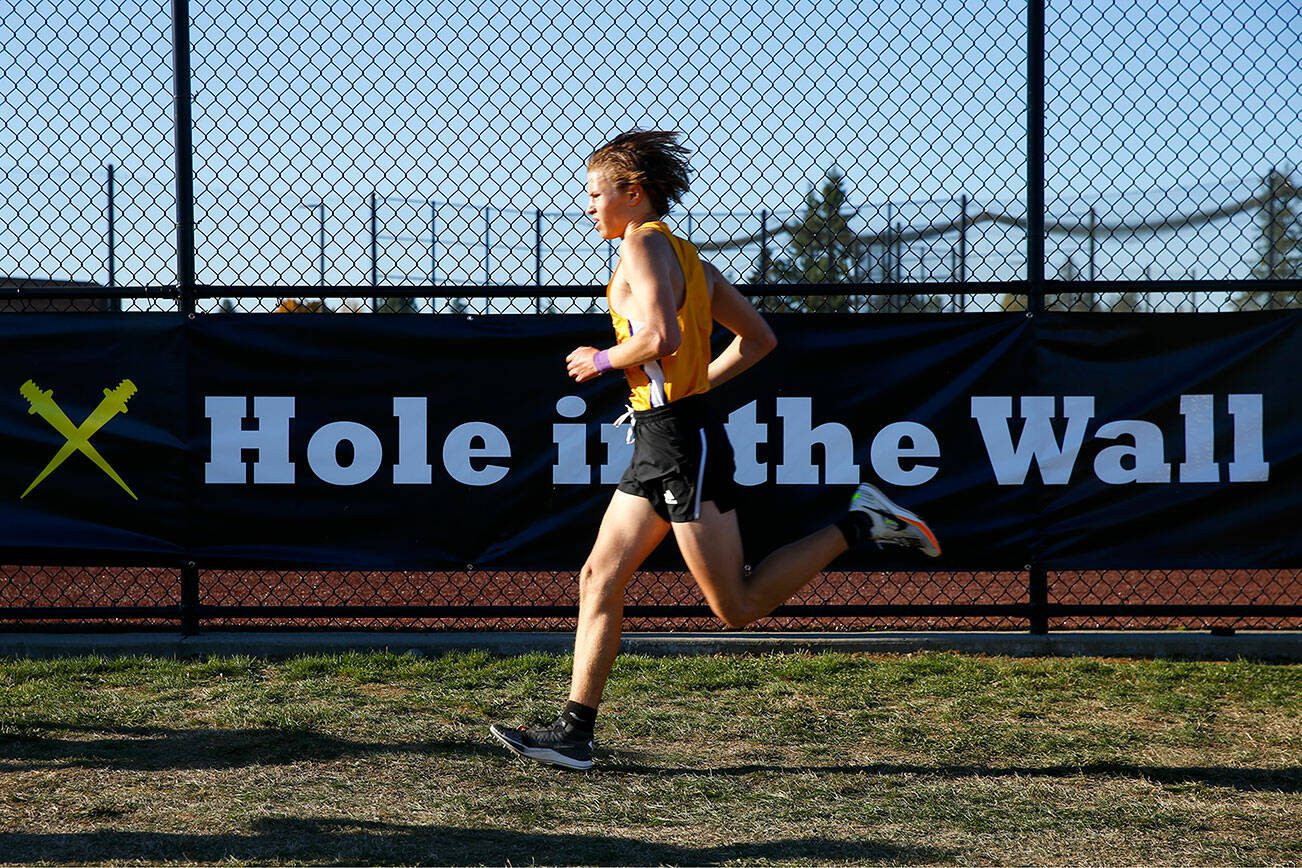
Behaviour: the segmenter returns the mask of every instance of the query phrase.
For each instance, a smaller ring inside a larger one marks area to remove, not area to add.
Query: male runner
[[[570,769],[592,768],[593,729],[601,696],[620,644],[624,591],[634,572],[672,529],[681,554],[712,610],[728,627],[741,628],[772,612],[851,546],[864,542],[913,547],[934,558],[940,548],[928,525],[866,483],[857,488],[847,514],[832,524],[767,556],[746,578],[735,507],[734,461],[721,416],[712,405],[708,392],[754,365],[776,346],[776,337],[754,307],[711,265],[701,261],[694,247],[674,234],[662,219],[688,190],[688,153],[672,131],[631,131],[598,148],[588,162],[588,212],[603,239],[622,239],[619,259],[606,294],[618,343],[606,350],[580,346],[567,356],[568,374],[580,383],[619,369],[631,387],[635,443],[632,461],[613,495],[592,550],[580,574],[579,612],[569,701],[553,724],[531,728],[491,725],[491,734],[516,754]],[[710,334],[716,321],[736,336],[719,357],[710,358]]]

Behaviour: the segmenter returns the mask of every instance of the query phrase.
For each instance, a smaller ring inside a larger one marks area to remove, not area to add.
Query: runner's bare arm
[[[776,347],[777,339],[765,320],[751,304],[712,264],[703,262],[707,277],[712,287],[712,312],[715,320],[734,333],[735,339],[709,364],[708,375],[711,389],[726,382],[751,367]]]
[[[682,338],[677,319],[675,273],[682,273],[672,247],[660,232],[651,230],[634,233],[622,242],[620,254],[620,273],[630,287],[632,299],[631,309],[622,312],[627,318],[640,320],[641,327],[626,341],[607,350],[610,366],[617,369],[630,368],[671,354],[679,348]],[[592,347],[578,347],[567,358],[568,375],[578,382],[584,382],[600,375],[593,360],[599,351]],[[682,278],[678,277],[677,283],[681,286]]]

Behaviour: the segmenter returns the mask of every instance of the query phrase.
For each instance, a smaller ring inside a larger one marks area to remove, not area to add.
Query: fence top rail
[[[200,285],[194,288],[195,299],[296,297],[357,297],[422,298],[604,297],[606,288],[600,285],[537,285],[529,284],[406,286],[283,285]],[[881,283],[737,284],[737,288],[746,295],[757,297],[806,296],[879,296],[925,294],[979,295],[1025,295],[1033,290],[1030,280],[988,282],[903,282]],[[1070,292],[1117,293],[1140,291],[1156,293],[1197,291],[1205,293],[1278,292],[1302,293],[1302,279],[1213,281],[1197,280],[1078,281],[1047,279],[1041,284],[1046,294]],[[108,287],[52,284],[35,287],[0,287],[0,300],[91,298],[95,299],[132,298],[175,300],[182,294],[177,286],[132,286]]]

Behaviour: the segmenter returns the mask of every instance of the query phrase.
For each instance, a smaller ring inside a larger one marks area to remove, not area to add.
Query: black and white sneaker
[[[490,725],[490,733],[502,744],[517,755],[572,770],[587,770],[592,768],[593,741],[590,734],[580,734],[569,729],[563,719],[559,718],[551,724],[544,726],[511,728],[501,724]]]
[[[871,538],[881,546],[891,545],[915,548],[928,557],[938,557],[941,552],[939,543],[928,525],[917,515],[896,505],[874,486],[865,483],[858,486],[849,506],[850,512],[860,512],[866,514],[872,522]]]

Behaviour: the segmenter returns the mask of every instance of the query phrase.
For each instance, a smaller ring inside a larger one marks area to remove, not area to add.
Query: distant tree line
[[[834,169],[828,172],[821,187],[809,191],[805,197],[804,212],[783,247],[784,256],[773,257],[766,243],[762,246],[759,266],[750,278],[751,283],[764,285],[845,284],[889,283],[891,252],[883,245],[870,245],[851,229],[846,211],[847,196],[842,172]],[[870,295],[813,295],[797,293],[759,296],[752,299],[759,309],[767,312],[920,311],[942,309],[938,298],[925,293]]]
[[[894,252],[867,244],[850,228],[843,174],[833,170],[828,172],[820,188],[807,192],[803,212],[782,248],[783,255],[773,256],[766,243],[762,246],[759,265],[749,281],[766,286],[782,285],[899,283],[899,278],[889,265]],[[1257,220],[1262,233],[1254,247],[1253,278],[1274,280],[1302,278],[1302,190],[1284,173],[1273,169],[1264,180]],[[761,310],[775,312],[866,311],[880,312],[941,310],[940,299],[924,292],[880,295],[815,295],[799,293],[759,296],[753,300]],[[1105,300],[1084,286],[1079,290],[1050,293],[1045,298],[1045,309],[1078,312],[1099,310],[1142,311],[1145,301],[1143,290],[1130,291]],[[1241,309],[1269,309],[1302,306],[1302,294],[1297,291],[1263,290],[1241,294],[1236,299]],[[1069,255],[1055,270],[1056,281],[1070,283],[1083,281],[1081,269]],[[1025,310],[1026,302],[1024,295],[1008,294],[1000,302],[1005,310]]]

